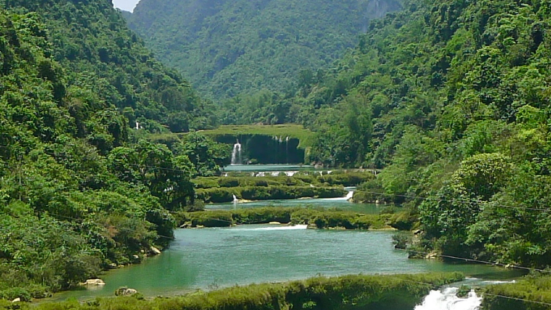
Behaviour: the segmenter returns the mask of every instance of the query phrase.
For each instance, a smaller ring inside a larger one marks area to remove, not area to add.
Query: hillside
[[[120,12],[113,9],[110,1],[104,0],[84,3],[65,0],[47,1],[17,0],[13,1],[1,0],[0,6],[4,8],[38,13],[46,25],[49,37],[53,47],[52,58],[59,62],[66,70],[69,85],[91,84],[94,80],[94,93],[98,96],[97,100],[111,104],[124,113],[133,128],[136,119],[149,131],[163,131],[166,126],[174,132],[187,131],[191,129],[202,129],[213,125],[214,120],[210,117],[212,109],[208,107],[209,103],[201,100],[182,76],[160,64],[137,36],[127,28],[125,21]]]
[[[229,159],[217,155],[218,147],[202,136],[195,134],[193,147],[180,141],[171,148],[139,139],[149,132],[165,132],[177,125],[207,127],[209,116],[206,105],[179,75],[164,68],[125,25],[124,21],[109,1],[75,2],[61,0],[37,1],[1,1],[0,9],[0,300],[19,298],[26,300],[48,296],[52,292],[72,287],[105,269],[138,262],[153,251],[152,247],[164,248],[173,237],[174,220],[168,211],[184,209],[194,203],[193,175],[211,173]],[[140,130],[129,129],[136,119],[145,127]],[[228,154],[229,150],[221,148],[219,154]]]
[[[399,9],[402,5],[396,0],[357,0],[335,1],[324,0],[310,1],[277,0],[233,1],[219,0],[197,1],[168,1],[142,0],[128,19],[130,27],[143,37],[147,44],[163,62],[183,72],[200,92],[217,100],[263,89],[275,91],[286,91],[295,84],[301,70],[308,69],[315,72],[319,69],[330,69],[331,65],[342,56],[347,49],[357,45],[357,36],[365,31],[370,20],[382,16],[387,12]]]
[[[410,253],[416,257],[432,252],[515,265],[548,267],[551,256],[550,231],[549,200],[551,179],[549,122],[551,85],[549,60],[551,56],[550,2],[546,0],[502,1],[469,1],[447,0],[434,3],[418,0],[410,0],[405,3],[405,10],[379,21],[372,22],[366,35],[361,37],[359,46],[341,61],[338,72],[307,87],[291,99],[300,111],[303,123],[316,133],[311,152],[311,160],[337,165],[359,165],[384,169],[377,181],[361,187],[366,200],[390,200],[410,206],[414,214],[418,214],[424,227],[424,240]]]

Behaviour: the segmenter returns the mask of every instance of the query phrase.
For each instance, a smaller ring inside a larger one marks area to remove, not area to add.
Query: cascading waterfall
[[[238,139],[236,145],[235,143],[232,152],[231,165],[238,165],[242,164],[242,148],[240,142],[239,144],[239,140]]]
[[[482,302],[482,298],[477,296],[473,289],[468,295],[467,298],[460,298],[456,296],[459,288],[449,287],[442,290],[431,291],[425,298],[421,305],[416,306],[414,310],[478,310]]]
[[[346,194],[345,198],[347,201],[353,198],[354,194],[354,191],[349,191],[347,195]]]

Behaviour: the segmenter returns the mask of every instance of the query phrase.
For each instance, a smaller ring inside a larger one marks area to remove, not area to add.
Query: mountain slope
[[[163,62],[178,69],[189,77],[198,90],[215,98],[233,97],[244,92],[249,93],[265,88],[275,91],[285,91],[294,83],[301,69],[317,70],[328,67],[343,55],[344,51],[357,43],[357,36],[365,30],[370,19],[382,16],[387,12],[400,9],[399,1],[392,0],[301,1],[285,0],[246,0],[168,1],[142,0],[128,19],[130,27],[142,36]]]
[[[179,74],[162,66],[144,46],[141,40],[127,28],[121,13],[113,9],[110,1],[104,0],[89,2],[63,0],[57,1],[1,0],[0,7],[40,13],[47,26],[53,47],[53,57],[66,68],[70,77],[68,81],[71,86],[95,80],[95,93],[99,96],[99,100],[112,104],[125,113],[131,124],[136,120],[140,121],[145,128],[154,131],[162,131],[164,125],[173,131],[186,131],[192,128],[199,129],[211,126],[214,120],[209,117],[211,108],[206,108],[208,103],[203,102],[184,79]]]
[[[52,292],[73,287],[89,278],[96,277],[101,270],[140,261],[157,247],[166,247],[173,236],[174,221],[169,211],[178,211],[194,202],[194,188],[191,178],[195,173],[211,174],[224,159],[221,155],[214,159],[212,143],[196,133],[193,146],[187,145],[178,140],[168,143],[172,148],[140,139],[150,131],[167,131],[166,126],[204,126],[208,117],[207,107],[179,75],[166,69],[154,59],[133,33],[126,28],[124,21],[109,1],[36,1],[1,1],[0,16],[0,299],[29,301],[30,297],[43,298]],[[144,130],[130,130],[128,124],[138,119]],[[229,150],[221,149],[220,154],[229,154]]]
[[[425,237],[410,254],[422,257],[431,252],[514,265],[548,267],[551,260],[550,225],[549,209],[551,176],[549,118],[551,111],[551,23],[551,2],[547,0],[523,0],[477,1],[447,0],[434,3],[421,0],[406,1],[404,11],[372,23],[356,50],[345,57],[340,63],[338,72],[310,86],[293,101],[300,102],[304,121],[316,134],[310,154],[312,160],[337,165],[359,165],[384,168],[377,181],[366,184],[356,192],[355,199],[393,201],[411,206],[412,216],[419,216]]]

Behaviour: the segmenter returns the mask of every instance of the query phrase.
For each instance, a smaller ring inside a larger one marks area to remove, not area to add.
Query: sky
[[[140,0],[113,0],[113,3],[115,7],[120,9],[123,10],[132,12],[134,8],[139,1]]]

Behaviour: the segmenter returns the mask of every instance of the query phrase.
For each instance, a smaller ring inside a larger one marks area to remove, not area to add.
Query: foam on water
[[[307,225],[295,225],[293,226],[276,226],[270,227],[250,228],[235,228],[231,230],[236,231],[240,231],[244,230],[249,231],[271,231],[290,230],[302,230],[307,229]]]
[[[421,305],[416,306],[414,310],[478,310],[482,302],[482,298],[477,296],[473,289],[469,294],[467,298],[460,298],[456,296],[458,289],[459,288],[451,287],[440,290],[431,291],[425,298]]]

